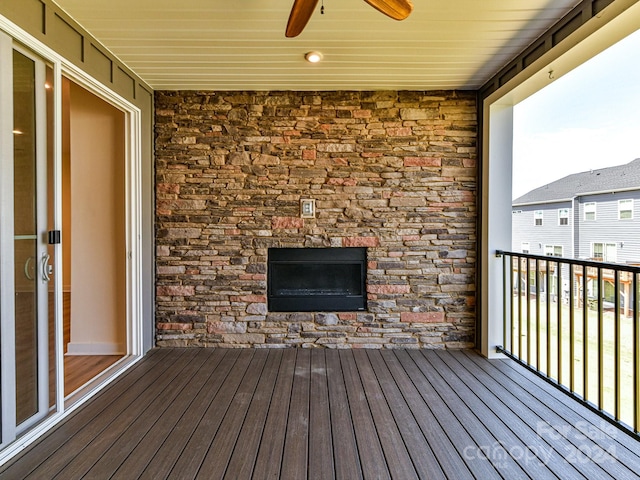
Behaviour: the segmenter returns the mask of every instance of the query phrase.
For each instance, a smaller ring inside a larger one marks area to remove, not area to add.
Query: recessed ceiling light
[[[305,58],[308,62],[313,63],[317,63],[321,61],[323,57],[322,53],[316,51],[312,51],[305,54]]]

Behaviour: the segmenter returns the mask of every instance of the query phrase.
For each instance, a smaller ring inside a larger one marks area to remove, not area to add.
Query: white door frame
[[[15,318],[15,305],[14,296],[15,288],[13,247],[14,239],[14,229],[13,214],[14,206],[13,183],[13,158],[14,154],[12,113],[0,113],[0,182],[0,327],[2,331],[0,338],[0,394],[2,426],[0,441],[0,446],[4,446],[12,441],[16,436],[15,383],[15,332],[11,325]],[[6,112],[13,112],[13,75],[12,68],[0,68],[0,105],[4,105]],[[0,58],[13,58],[13,40],[0,31]]]
[[[62,177],[62,97],[61,80],[63,75],[125,113],[125,170],[126,221],[127,335],[127,356],[101,375],[77,396],[65,403],[64,392],[63,329],[61,320],[55,322],[56,408],[47,418],[20,435],[20,442],[0,443],[0,465],[26,447],[85,402],[141,358],[143,350],[142,285],[142,257],[141,244],[142,234],[141,165],[142,161],[141,138],[141,110],[99,82],[53,50],[0,15],[0,54],[11,50],[15,41],[25,46],[52,66],[54,78],[54,123],[53,127],[54,159],[54,222],[53,229],[61,231],[62,205],[61,199]],[[13,275],[13,259],[0,250],[0,318],[15,318],[15,310],[12,293],[15,289]],[[6,389],[5,385],[15,385],[15,373],[5,359],[15,357],[15,337],[2,335],[0,356],[3,395],[15,395],[15,391]],[[13,159],[12,118],[3,118],[0,114],[0,156]],[[0,205],[7,205],[6,209],[13,208],[13,184],[6,179],[14,180],[13,174],[0,177]],[[0,68],[0,98],[6,106],[5,99],[13,101],[13,80],[10,72]],[[3,209],[0,213],[0,245],[10,245],[13,241],[13,227],[4,216]],[[56,268],[52,280],[62,285],[62,245],[55,245]],[[62,288],[55,288],[55,313],[57,319],[62,319]],[[15,437],[15,431],[5,431],[6,424],[2,421],[2,439]],[[8,404],[2,401],[2,418],[10,418],[11,413],[5,412]]]

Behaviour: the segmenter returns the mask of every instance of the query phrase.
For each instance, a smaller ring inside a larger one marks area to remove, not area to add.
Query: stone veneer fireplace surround
[[[157,91],[156,96],[156,341],[158,346],[388,348],[457,348],[473,346],[475,315],[476,207],[476,104],[473,92],[247,92]],[[270,248],[354,248],[367,248],[366,309],[362,311],[273,312],[268,308],[267,287],[268,253]],[[300,218],[300,199],[315,199],[316,218]]]

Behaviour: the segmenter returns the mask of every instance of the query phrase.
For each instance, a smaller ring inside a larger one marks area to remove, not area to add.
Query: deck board
[[[325,350],[317,349],[311,352],[311,381],[309,394],[311,399],[310,406],[309,439],[309,454],[308,478],[328,480],[335,478],[335,468],[333,458],[333,447],[331,431],[331,408],[329,397]]]
[[[368,407],[368,403],[352,351],[339,351],[343,373],[345,377],[345,382],[348,400],[358,448],[363,475],[365,479],[376,478],[382,479],[391,477],[387,467],[384,453],[372,414]]]
[[[249,367],[254,361],[255,352],[249,350],[248,354],[240,355],[233,368],[218,391],[215,398],[210,404],[204,415],[200,420],[168,476],[169,479],[195,478],[225,417]]]
[[[271,350],[268,359],[252,400],[247,415],[239,433],[237,441],[225,473],[224,478],[236,480],[250,479],[263,435],[266,419],[274,392],[278,375],[282,362],[282,350]]]
[[[331,426],[335,475],[337,480],[357,480],[363,477],[356,438],[350,411],[344,376],[337,352],[331,352],[326,358],[328,391],[331,413]]]
[[[268,356],[268,351],[262,350],[256,352],[240,385],[223,419],[204,459],[199,468],[197,478],[209,479],[214,478],[223,478],[242,426],[245,422],[248,410],[264,368],[267,364]],[[273,362],[269,362],[269,367],[273,369]]]
[[[311,353],[309,349],[298,352],[291,395],[283,455],[281,475],[285,478],[306,478],[307,474],[309,431],[309,405],[310,399],[309,395],[311,371],[310,367]]]
[[[149,355],[20,456],[0,469],[0,478],[111,478],[115,479],[218,478],[238,479],[289,478],[329,479],[406,478],[494,479],[501,478],[640,478],[640,441],[615,429],[602,419],[510,360],[488,360],[471,351],[363,350],[253,350],[159,349]]]
[[[442,471],[429,448],[422,455],[422,461],[418,463],[424,468],[426,463],[430,464],[423,471],[417,472],[400,430],[400,426],[396,422],[373,369],[365,350],[357,350],[353,352],[368,402],[368,407],[371,412],[378,435],[380,439],[390,473],[392,478],[417,479],[421,472],[424,479],[430,469],[433,478],[443,478]],[[414,444],[417,440],[406,436],[408,443]],[[405,425],[403,431],[410,427]]]
[[[285,435],[289,418],[289,409],[297,354],[297,350],[288,350],[283,353],[283,358],[272,400],[265,423],[265,429],[263,435],[264,439],[261,443],[253,470],[256,475],[259,471],[264,478],[279,478],[282,462],[282,453],[284,449]]]

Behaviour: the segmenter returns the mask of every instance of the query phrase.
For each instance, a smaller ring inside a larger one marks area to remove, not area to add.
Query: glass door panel
[[[48,403],[47,313],[48,293],[48,256],[45,238],[47,216],[46,191],[46,158],[43,158],[42,141],[46,132],[38,131],[40,110],[44,108],[42,93],[38,89],[44,89],[44,65],[14,49],[13,56],[13,127],[14,150],[13,179],[14,209],[13,213],[14,225],[15,339],[16,425],[20,425],[30,419],[38,418],[45,414]]]
[[[13,67],[14,81],[14,207],[15,309],[16,375],[16,422],[20,424],[38,412],[38,264],[39,259],[38,251],[37,198],[35,116],[35,62],[14,50]]]

